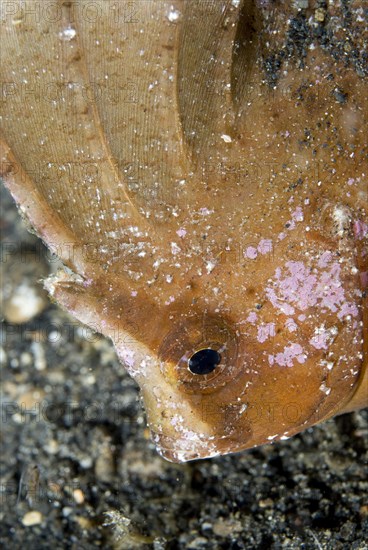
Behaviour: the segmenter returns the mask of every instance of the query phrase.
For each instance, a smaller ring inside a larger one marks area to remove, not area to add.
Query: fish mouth
[[[177,463],[183,463],[195,460],[199,460],[208,458],[212,458],[223,454],[223,451],[217,447],[214,436],[202,436],[196,433],[193,433],[192,437],[178,438],[172,437],[162,433],[155,432],[151,430],[151,436],[157,451],[162,457],[170,462]],[[223,440],[221,440],[222,443],[221,448],[223,445]]]

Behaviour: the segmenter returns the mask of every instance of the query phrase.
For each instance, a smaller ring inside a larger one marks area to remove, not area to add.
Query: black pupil
[[[211,373],[221,361],[221,356],[217,351],[210,349],[203,349],[193,354],[188,363],[190,371],[194,374],[199,374],[203,375]]]

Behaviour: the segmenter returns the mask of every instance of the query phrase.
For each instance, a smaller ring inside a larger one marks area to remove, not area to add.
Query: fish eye
[[[213,349],[208,348],[206,349],[202,349],[193,354],[189,360],[188,363],[189,370],[194,374],[201,375],[205,375],[210,373],[214,371],[217,366],[221,361],[221,355],[217,351]]]
[[[174,324],[170,326],[170,330],[163,339],[158,350],[158,355],[160,362],[160,367],[166,379],[171,383],[178,386],[184,393],[201,395],[218,392],[220,388],[233,381],[243,372],[241,368],[243,362],[239,355],[239,336],[232,324],[222,317],[199,312],[189,316],[182,315]]]

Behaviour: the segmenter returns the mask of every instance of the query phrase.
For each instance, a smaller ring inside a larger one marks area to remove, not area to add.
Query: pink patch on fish
[[[269,355],[268,360],[270,365],[278,364],[279,366],[283,366],[292,367],[294,364],[294,360],[301,364],[305,362],[306,356],[303,352],[303,349],[301,345],[296,343],[294,343],[285,347],[283,352],[278,353],[275,355]]]
[[[128,348],[117,348],[117,350],[119,357],[122,361],[124,363],[129,367],[133,369],[135,362],[134,360],[135,352],[131,350]]]
[[[354,231],[354,235],[356,239],[360,240],[368,236],[368,225],[364,222],[358,220],[354,222],[353,227]]]
[[[272,240],[268,239],[262,239],[259,244],[257,248],[258,252],[261,254],[266,254],[271,252],[273,247],[272,242]]]
[[[320,272],[316,269],[312,270],[302,262],[288,261],[285,265],[289,273],[283,274],[280,268],[276,269],[272,286],[266,287],[266,296],[275,308],[287,315],[292,316],[295,312],[295,308],[303,311],[311,307],[318,306],[322,308],[328,308],[330,311],[338,313],[338,317],[341,318],[349,314],[356,316],[358,313],[355,304],[346,302],[344,290],[340,280],[341,266],[336,262],[331,265],[325,271]]]
[[[186,235],[187,231],[183,228],[180,228],[177,232],[176,230],[177,235],[181,238],[182,238]]]
[[[278,298],[274,289],[268,288],[266,290],[266,294],[272,305],[286,315],[292,315],[296,312],[295,311],[294,307],[289,304],[285,303],[280,303]]]
[[[332,258],[332,253],[329,251],[327,251],[323,253],[318,262],[318,267],[323,268],[327,267],[328,263],[330,262]]]
[[[341,309],[337,315],[340,320],[349,315],[351,315],[355,317],[358,315],[358,311],[357,307],[354,303],[350,304],[348,303],[344,303],[341,308]]]
[[[296,207],[296,210],[292,213],[292,217],[294,221],[300,222],[304,220],[304,217],[303,212],[301,207]]]
[[[250,312],[246,320],[251,323],[254,324],[257,320],[258,317],[256,313],[254,312]]]
[[[245,252],[245,256],[250,259],[255,259],[257,256],[258,255],[257,250],[255,247],[251,246],[248,246]]]
[[[310,343],[314,348],[319,349],[328,349],[328,335],[325,331],[312,337],[310,341]]]
[[[285,326],[289,332],[295,332],[297,329],[297,325],[294,320],[295,319],[289,318],[288,318],[285,323]]]
[[[257,340],[261,343],[265,342],[268,338],[273,337],[276,335],[275,327],[275,323],[268,323],[258,327],[258,329]]]

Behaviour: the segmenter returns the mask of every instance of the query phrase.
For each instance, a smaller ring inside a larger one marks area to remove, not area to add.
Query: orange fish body
[[[353,3],[347,23],[340,8],[331,5],[325,15],[315,7],[299,11],[290,3],[272,5],[268,2],[141,0],[132,15],[130,2],[99,2],[96,11],[88,10],[88,2],[61,4],[51,20],[46,12],[36,20],[30,16],[30,3],[2,14],[1,31],[3,80],[1,174],[19,206],[44,242],[56,252],[67,268],[44,282],[52,297],[78,319],[112,339],[120,359],[141,387],[153,440],[163,457],[178,462],[230,453],[286,438],[329,417],[367,406],[367,243],[368,215],[367,124],[368,118],[366,53],[368,43],[359,0]]]

